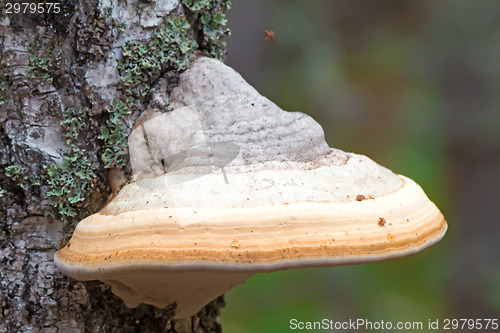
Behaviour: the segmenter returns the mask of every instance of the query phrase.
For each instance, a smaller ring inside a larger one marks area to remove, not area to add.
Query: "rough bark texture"
[[[230,6],[226,0],[156,0],[60,0],[60,13],[35,13],[5,14],[9,4],[17,1],[0,0],[0,163],[0,309],[0,332],[220,332],[221,328],[218,321],[219,309],[225,304],[221,296],[189,320],[175,321],[172,317],[174,306],[164,309],[143,305],[133,309],[126,308],[121,300],[112,294],[109,288],[99,282],[81,282],[72,280],[59,273],[53,263],[53,255],[68,239],[76,223],[84,217],[97,211],[105,205],[114,183],[130,174],[125,141],[136,119],[149,106],[168,103],[168,94],[176,84],[178,74],[189,66],[190,59],[197,54],[221,57],[224,49],[217,40],[225,34],[223,11]]]

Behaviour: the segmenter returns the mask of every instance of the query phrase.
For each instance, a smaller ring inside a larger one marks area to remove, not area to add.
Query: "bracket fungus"
[[[217,60],[199,57],[181,77],[170,97],[170,107],[175,111],[165,112],[135,128],[129,138],[131,161],[136,181],[122,188],[109,204],[98,213],[88,217],[78,224],[69,243],[55,254],[55,263],[64,274],[79,280],[102,280],[131,308],[145,302],[161,308],[176,302],[176,318],[184,318],[193,315],[209,302],[257,273],[304,267],[366,263],[406,256],[425,249],[440,240],[448,227],[441,213],[414,181],[380,166],[367,157],[330,148],[324,140],[322,128],[307,115],[297,112],[285,112],[259,94],[234,71]]]

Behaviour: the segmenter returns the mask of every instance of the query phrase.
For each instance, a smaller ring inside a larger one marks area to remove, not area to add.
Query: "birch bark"
[[[60,274],[54,266],[53,255],[69,238],[76,223],[104,206],[114,184],[131,174],[123,141],[131,130],[135,121],[148,106],[157,103],[168,103],[168,94],[175,85],[179,72],[189,65],[189,58],[197,54],[223,56],[223,47],[217,40],[226,33],[221,27],[225,22],[223,14],[230,4],[225,0],[54,0],[50,13],[48,3],[35,1],[37,8],[27,5],[26,12],[16,13],[16,8],[23,10],[23,2],[16,0],[0,0],[0,167],[0,332],[220,332],[219,309],[225,304],[221,296],[189,320],[177,321],[172,319],[173,308],[159,309],[145,304],[131,310],[104,285],[98,281],[85,282],[75,281]],[[144,59],[155,62],[152,69],[140,62]],[[162,46],[153,43],[166,39],[170,41]]]

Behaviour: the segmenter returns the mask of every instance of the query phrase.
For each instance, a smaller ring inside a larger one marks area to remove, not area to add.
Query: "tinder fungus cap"
[[[395,174],[364,156],[329,148],[325,142],[322,129],[313,119],[302,113],[284,111],[260,95],[233,70],[216,60],[200,57],[180,78],[179,86],[170,95],[172,117],[181,117],[184,112],[192,116],[189,128],[183,128],[180,121],[180,137],[188,132],[192,142],[186,146],[186,139],[167,147],[169,140],[161,141],[172,121],[162,121],[166,116],[160,115],[137,127],[131,135],[138,143],[140,152],[131,153],[131,159],[142,173],[141,179],[123,187],[113,200],[98,213],[88,217],[78,224],[69,243],[55,254],[56,264],[64,274],[79,280],[100,280],[112,286],[112,291],[132,307],[145,303],[161,307],[176,303],[176,317],[181,318],[191,316],[212,300],[257,273],[296,268],[373,262],[405,256],[423,250],[440,240],[448,227],[441,213],[415,182],[404,176]],[[159,149],[146,145],[151,137]]]

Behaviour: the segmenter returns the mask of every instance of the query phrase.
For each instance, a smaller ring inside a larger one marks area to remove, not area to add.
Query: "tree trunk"
[[[55,0],[51,8],[47,3],[25,9],[20,0],[0,0],[0,154],[0,247],[2,262],[0,273],[1,294],[0,299],[1,313],[0,332],[220,332],[219,309],[225,304],[221,295],[189,320],[177,321],[173,319],[175,304],[164,310],[146,304],[130,310],[103,284],[97,281],[81,282],[63,276],[55,267],[53,261],[54,252],[67,242],[77,222],[102,208],[110,196],[131,174],[126,141],[136,119],[149,107],[168,104],[168,94],[175,85],[179,74],[198,53],[221,58],[224,48],[218,39],[226,34],[224,12],[230,6],[227,0]]]

